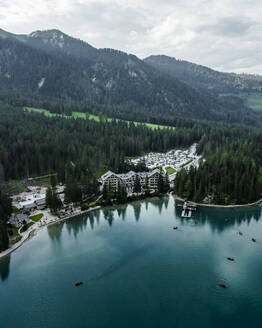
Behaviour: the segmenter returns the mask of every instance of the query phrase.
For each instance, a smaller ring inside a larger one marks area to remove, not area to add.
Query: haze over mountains
[[[262,76],[257,75],[245,74],[227,73],[216,71],[207,67],[199,65],[193,63],[162,55],[158,56],[153,56],[147,57],[144,61],[153,67],[171,76],[176,78],[197,89],[217,95],[221,93],[233,93],[237,94],[240,92],[261,92],[262,88]]]
[[[69,36],[58,30],[37,31],[27,35],[15,35],[0,29],[0,99],[9,102],[15,101],[15,105],[27,105],[47,107],[56,107],[56,103],[63,104],[61,108],[76,106],[80,106],[82,111],[89,111],[91,106],[103,106],[110,117],[111,108],[120,113],[132,114],[135,119],[139,116],[171,119],[178,118],[204,119],[231,122],[253,123],[262,121],[261,115],[246,107],[244,103],[238,98],[230,97],[222,98],[219,94],[230,93],[236,94],[241,91],[250,92],[260,92],[262,87],[262,80],[261,76],[243,75],[217,72],[205,67],[163,56],[152,56],[143,60],[133,55],[111,49],[96,49],[87,43]]]

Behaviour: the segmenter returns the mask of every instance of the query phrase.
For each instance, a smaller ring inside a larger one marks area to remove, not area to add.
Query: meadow
[[[100,122],[101,118],[97,115],[81,112],[72,112],[72,116],[67,115],[63,114],[58,114],[52,113],[49,111],[45,109],[36,108],[30,107],[24,107],[24,110],[31,112],[35,112],[43,114],[48,117],[60,117],[67,118],[72,119],[70,118],[78,119],[78,118],[82,119],[86,119],[93,120],[99,122]],[[174,129],[174,127],[172,127],[150,123],[139,122],[133,121],[135,122],[129,121],[124,121],[128,123],[128,124],[133,123],[137,126],[140,125],[144,125],[149,128],[153,130],[158,129],[170,128]],[[110,122],[114,120],[113,118],[104,118],[109,122]],[[115,119],[117,121],[123,121],[125,120]]]

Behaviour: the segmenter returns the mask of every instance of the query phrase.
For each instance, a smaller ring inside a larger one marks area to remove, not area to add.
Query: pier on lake
[[[195,203],[187,201],[185,201],[183,205],[180,205],[184,207],[183,208],[182,212],[181,217],[186,218],[193,218],[192,212],[193,212],[197,210],[197,205]]]

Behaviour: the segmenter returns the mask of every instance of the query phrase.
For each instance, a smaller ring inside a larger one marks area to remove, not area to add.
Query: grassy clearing
[[[34,185],[40,186],[43,187],[47,187],[51,186],[51,178],[49,177],[44,177],[46,178],[34,179],[33,177],[33,181],[32,179]]]
[[[258,111],[262,111],[262,94],[260,93],[246,93],[242,92],[244,93],[234,94],[230,93],[226,94],[221,94],[221,96],[236,96],[240,98],[244,101],[245,105],[254,110]]]
[[[167,175],[171,175],[175,173],[177,171],[173,168],[171,167],[167,167],[165,168],[167,173],[169,174]]]
[[[246,101],[247,105],[251,108],[257,111],[262,111],[262,95],[260,94],[250,94],[252,95],[248,95]]]
[[[20,232],[22,232],[22,233],[28,230],[31,226],[35,224],[35,222],[30,222],[26,224],[21,228]]]
[[[36,223],[34,222],[29,222],[27,225],[27,229]]]
[[[12,211],[14,215],[22,214],[22,211],[17,208],[16,206],[12,206]]]
[[[48,117],[58,117],[69,118],[73,118],[77,119],[77,118],[93,120],[99,122],[100,122],[101,118],[99,116],[91,114],[80,112],[72,112],[72,116],[70,116],[62,114],[54,114],[49,112],[48,110],[30,107],[24,107],[24,110],[26,110],[30,112],[35,112],[43,114]],[[162,125],[155,124],[149,123],[136,122],[128,121],[124,121],[129,124],[134,122],[135,126],[144,125],[149,128],[153,130],[158,129],[170,128],[175,129],[174,127],[170,127]],[[114,120],[113,118],[106,118],[106,121],[110,122]],[[121,121],[120,119],[116,119],[116,121]]]
[[[32,216],[29,217],[32,221],[37,222],[43,217],[43,213],[39,213],[39,214]]]

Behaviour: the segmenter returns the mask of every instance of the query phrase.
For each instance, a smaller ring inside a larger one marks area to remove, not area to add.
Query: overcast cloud
[[[72,36],[83,40],[98,48],[114,48],[135,54],[141,58],[154,54],[164,54],[181,59],[187,60],[211,67],[219,70],[262,74],[262,19],[262,0],[171,0],[33,0],[0,0],[0,27],[14,33],[29,33],[35,30],[40,30],[56,28]]]

